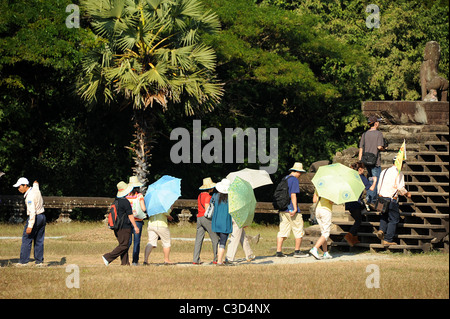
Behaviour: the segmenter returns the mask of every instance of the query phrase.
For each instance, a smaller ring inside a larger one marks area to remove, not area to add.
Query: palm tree
[[[148,162],[151,153],[150,148],[152,128],[144,115],[153,109],[155,104],[160,105],[163,111],[176,104],[182,103],[186,114],[191,115],[198,111],[211,111],[220,100],[223,93],[223,86],[215,77],[216,56],[214,50],[202,43],[202,35],[220,31],[220,23],[215,13],[205,10],[200,0],[85,0],[80,2],[91,23],[92,29],[97,38],[97,46],[87,53],[83,61],[83,71],[79,81],[78,92],[83,99],[90,104],[102,101],[109,104],[114,102],[133,107],[134,111],[133,121],[136,130],[135,139],[130,148],[135,152],[135,163],[134,172],[143,183],[147,184]]]

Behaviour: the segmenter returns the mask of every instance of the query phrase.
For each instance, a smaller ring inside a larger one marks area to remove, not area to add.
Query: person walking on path
[[[385,150],[384,145],[384,141],[383,134],[379,130],[380,121],[381,119],[376,116],[371,116],[368,118],[368,122],[370,129],[363,134],[360,140],[359,147],[359,151],[358,160],[363,162],[368,172],[368,179],[372,178],[372,185],[367,192],[366,200],[371,209],[374,209],[374,203],[376,202],[377,192],[377,184],[381,171],[381,154],[380,152]],[[375,163],[369,165],[365,160],[365,153],[369,154],[373,154],[372,157],[375,158]]]
[[[240,229],[232,217],[232,231],[226,254],[226,262],[230,263],[234,262],[235,256],[237,252],[237,249],[240,243],[244,251],[246,257],[246,261],[249,262],[256,258],[251,247],[245,231],[245,227],[241,228]]]
[[[36,265],[39,266],[43,265],[44,257],[44,242],[46,222],[46,217],[44,213],[43,199],[40,191],[38,182],[36,180],[31,188],[27,178],[22,177],[12,186],[18,188],[18,191],[24,195],[28,218],[23,231],[19,262],[17,266],[25,266],[28,264],[30,257],[32,245],[34,241],[34,257]]]
[[[171,265],[175,264],[170,260],[171,238],[168,222],[173,220],[173,217],[169,214],[172,212],[172,208],[165,212],[150,216],[149,219],[147,228],[148,234],[148,242],[145,248],[144,261],[144,265],[149,265],[149,257],[152,250],[157,247],[158,238],[160,238],[162,243],[164,258],[164,265]]]
[[[295,248],[294,257],[299,258],[308,256],[308,255],[300,251],[303,235],[304,237],[303,222],[303,218],[298,205],[298,194],[300,193],[299,180],[301,174],[306,172],[303,168],[302,163],[296,162],[290,170],[291,174],[283,178],[287,179],[290,202],[286,211],[279,211],[280,220],[279,231],[277,235],[277,248],[276,257],[287,257],[282,252],[282,246],[284,242],[292,230],[295,238]]]
[[[135,233],[139,233],[139,229],[136,224],[133,214],[130,202],[125,197],[130,193],[134,186],[129,185],[122,181],[117,184],[118,191],[116,196],[117,206],[117,219],[122,220],[122,224],[118,230],[113,230],[119,244],[113,251],[102,256],[102,258],[106,266],[107,266],[116,259],[119,255],[121,259],[121,265],[129,265],[129,259],[128,255],[129,243],[132,231],[130,227],[134,228]]]
[[[316,210],[316,218],[320,228],[321,232],[321,236],[317,241],[315,245],[308,253],[317,259],[331,259],[333,257],[328,253],[328,248],[327,241],[330,235],[332,222],[332,210],[333,202],[325,198],[317,196],[319,195],[315,191],[313,198],[313,203],[317,203]],[[319,258],[318,249],[322,247],[323,254],[322,258],[320,256]]]
[[[216,185],[209,176],[203,180],[203,185],[198,189],[202,191],[198,197],[198,207],[197,222],[196,235],[193,258],[193,264],[198,265],[202,263],[200,259],[200,255],[204,238],[206,232],[208,233],[212,243],[213,255],[213,263],[215,263],[217,259],[217,252],[219,239],[218,234],[212,231],[212,220],[204,216],[205,212],[208,208],[210,203],[212,193]]]
[[[228,191],[231,184],[230,180],[226,179],[222,179],[221,182],[217,183],[215,186],[218,192],[212,196],[211,202],[214,202],[214,210],[212,218],[212,230],[218,234],[219,238],[219,244],[217,256],[217,265],[225,265],[223,262],[225,251],[225,249],[229,234],[232,233],[232,218],[229,213],[228,198]]]
[[[377,237],[381,240],[383,245],[396,245],[394,238],[396,231],[396,227],[400,220],[400,216],[398,198],[399,195],[405,196],[411,199],[411,194],[405,188],[404,176],[402,172],[399,172],[395,164],[393,166],[382,171],[378,185],[378,196],[384,201],[388,201],[388,208],[385,213],[381,213],[379,230],[376,233]],[[403,160],[402,165],[406,162]],[[393,160],[395,163],[396,157]]]
[[[364,193],[362,193],[358,201],[350,202],[345,203],[345,209],[349,211],[354,220],[354,224],[351,227],[349,231],[344,237],[344,238],[351,247],[360,242],[357,236],[358,230],[362,222],[362,215],[368,212],[364,202],[362,198]],[[368,179],[363,175],[365,168],[364,164],[360,162],[355,162],[350,167],[358,172],[361,179],[364,185],[367,191],[371,186]]]
[[[128,185],[134,187],[131,191],[126,197],[130,202],[135,222],[139,230],[138,234],[132,228],[132,234],[130,235],[129,248],[133,242],[132,265],[137,266],[139,262],[140,247],[142,230],[144,224],[144,220],[147,216],[145,212],[146,210],[144,199],[144,196],[141,194],[140,189],[144,184],[139,181],[137,176],[131,176],[129,179],[129,183]]]

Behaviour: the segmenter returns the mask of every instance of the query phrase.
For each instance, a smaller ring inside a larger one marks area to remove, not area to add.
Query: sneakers
[[[248,256],[246,259],[247,262],[250,262],[256,259],[256,256],[252,254],[253,255]]]
[[[108,267],[109,263],[105,258],[106,257],[102,256],[103,261],[106,267],[107,265]]]
[[[281,252],[279,252],[277,251],[275,256],[278,257],[283,258],[288,256],[286,255]]]
[[[328,253],[330,252],[325,252],[322,257],[320,257],[318,251],[316,247],[313,247],[309,252],[310,256],[311,255],[318,260],[325,259],[330,259],[334,258]]]
[[[327,252],[325,252],[322,257],[322,259],[332,259],[333,257]]]
[[[310,256],[311,255],[318,260],[322,259],[319,256],[318,251],[316,247],[313,247],[309,252]]]
[[[302,258],[309,257],[309,254],[304,253],[299,250],[300,251],[295,251],[294,254],[294,258]]]

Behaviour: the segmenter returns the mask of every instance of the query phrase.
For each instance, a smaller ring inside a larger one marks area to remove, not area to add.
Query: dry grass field
[[[174,239],[172,243],[171,259],[178,264],[164,267],[161,247],[154,249],[151,256],[151,266],[120,267],[118,259],[106,268],[100,256],[117,246],[114,234],[101,223],[83,223],[73,222],[69,224],[48,224],[46,230],[45,253],[45,267],[35,267],[33,263],[26,267],[15,267],[20,250],[22,226],[0,224],[0,299],[45,298],[70,299],[74,298],[93,299],[102,298],[199,299],[283,299],[322,298],[345,299],[349,298],[364,299],[394,298],[411,299],[416,298],[449,299],[449,254],[434,253],[406,255],[402,254],[357,252],[354,257],[348,255],[329,261],[317,261],[310,257],[304,259],[300,262],[292,257],[283,258],[283,262],[273,262],[274,258],[277,227],[265,226],[251,226],[246,232],[251,235],[261,234],[260,242],[252,246],[258,258],[254,263],[241,262],[238,266],[220,267],[210,265],[212,251],[210,242],[205,240],[201,256],[206,265],[198,266],[191,265],[194,241]],[[172,238],[195,238],[195,225],[182,227],[170,225]],[[374,264],[379,270],[379,288],[368,288],[366,284],[375,273],[370,271]],[[148,238],[145,225],[141,246],[141,263],[143,260],[143,251]],[[290,253],[294,244],[292,237],[285,242],[285,252]],[[79,276],[79,288],[69,288],[77,271]],[[243,251],[239,248],[237,258],[243,258]],[[331,251],[337,258],[342,254],[337,251]],[[4,237],[18,237],[8,239]]]

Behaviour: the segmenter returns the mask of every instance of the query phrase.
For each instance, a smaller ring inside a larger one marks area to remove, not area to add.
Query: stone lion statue
[[[440,57],[440,46],[437,42],[433,41],[426,42],[424,53],[424,60],[421,66],[420,73],[421,93],[423,101],[427,96],[429,91],[434,90],[441,93],[441,101],[447,101],[447,97],[449,84],[449,81],[442,77],[438,76],[438,68]]]

